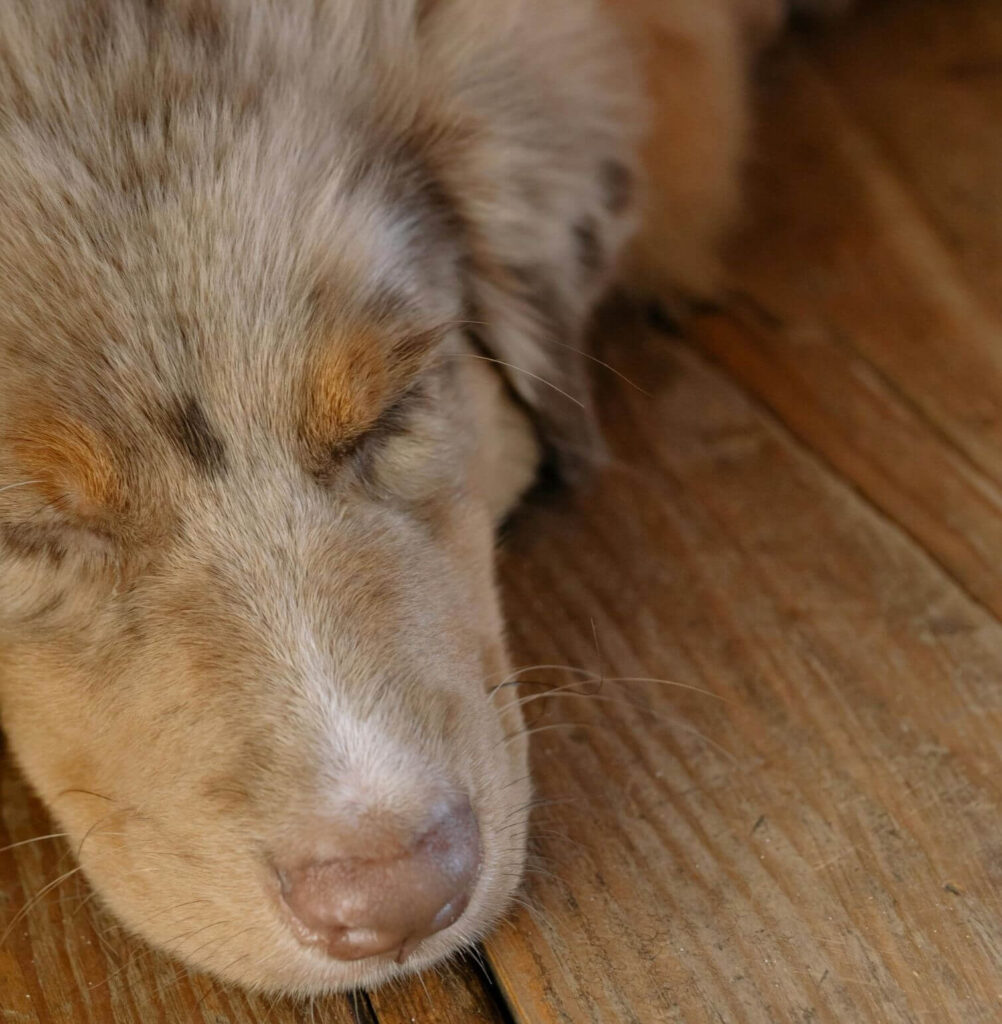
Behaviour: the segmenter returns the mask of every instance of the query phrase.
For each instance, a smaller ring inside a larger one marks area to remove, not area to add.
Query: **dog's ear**
[[[490,362],[504,379],[511,395],[529,412],[547,459],[546,468],[568,484],[579,482],[604,461],[605,449],[594,407],[589,380],[583,312],[563,300],[557,282],[548,279],[545,267],[503,266],[470,259],[467,286],[470,321],[468,333],[474,348],[474,357]]]
[[[588,385],[586,331],[593,307],[614,279],[621,250],[638,219],[636,148],[643,128],[642,103],[630,53],[614,23],[602,17],[595,4],[582,2],[505,3],[503,16],[495,17],[496,4],[422,0],[420,34],[424,48],[422,68],[434,85],[411,133],[442,196],[449,198],[459,238],[467,312],[482,358],[490,359],[531,415],[561,477],[575,479],[602,457],[602,446]],[[448,106],[434,97],[450,95]],[[489,31],[483,17],[491,11]]]

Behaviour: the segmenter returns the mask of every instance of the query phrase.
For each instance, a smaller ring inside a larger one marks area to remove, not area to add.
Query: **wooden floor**
[[[535,502],[514,528],[502,567],[517,661],[568,663],[617,677],[663,676],[693,689],[643,682],[605,683],[598,699],[538,700],[534,758],[543,805],[537,815],[536,864],[524,908],[486,945],[486,967],[470,961],[394,990],[300,1006],[248,998],[181,970],[122,935],[75,876],[37,900],[0,949],[0,1021],[33,1024],[328,1022],[548,1024],[698,1022],[994,1022],[1002,1020],[1002,8],[996,0],[878,0],[843,28],[791,40],[766,67],[761,88],[763,127],[751,173],[752,212],[734,260],[731,302],[677,337],[619,316],[604,333],[603,356],[650,393],[644,396],[609,373],[597,381],[617,460],[592,492]],[[0,853],[0,928],[72,862],[59,841],[41,841]],[[0,846],[47,833],[47,820],[9,767],[2,778]]]

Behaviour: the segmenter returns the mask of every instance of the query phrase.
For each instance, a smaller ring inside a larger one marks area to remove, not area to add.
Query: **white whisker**
[[[545,385],[561,395],[582,409],[586,408],[584,403],[548,380],[528,370],[503,360],[474,353],[465,353],[467,357],[484,361],[506,367],[530,377]]]
[[[21,481],[13,483],[0,487],[0,494],[14,489],[33,485],[42,483],[43,481],[35,479],[33,480]]]

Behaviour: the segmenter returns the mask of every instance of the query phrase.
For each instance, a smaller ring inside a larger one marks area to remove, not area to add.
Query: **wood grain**
[[[1000,1013],[998,764],[1000,695],[999,479],[996,429],[1002,325],[989,298],[1000,251],[998,135],[988,129],[997,106],[999,14],[984,4],[884,3],[838,34],[792,44],[774,58],[763,88],[764,131],[754,172],[753,214],[733,264],[734,301],[682,343],[632,336],[608,343],[605,357],[655,395],[650,406],[622,387],[607,406],[624,464],[583,504],[528,527],[511,572],[516,611],[532,606],[538,619],[518,632],[524,659],[596,665],[595,634],[610,673],[660,674],[730,695],[723,716],[689,697],[659,695],[660,710],[724,745],[738,763],[706,766],[653,741],[650,714],[625,725],[605,703],[585,757],[553,731],[536,745],[543,794],[572,794],[587,810],[555,814],[568,838],[584,845],[588,861],[551,844],[566,885],[535,881],[537,909],[490,948],[525,1020],[996,1020]],[[948,102],[934,103],[938,66],[980,69]],[[697,354],[706,353],[769,408],[751,404]],[[591,721],[585,700],[573,717]],[[974,225],[970,209],[990,210]]]
[[[576,800],[555,816],[560,838],[538,840],[559,866],[560,882],[536,878],[531,892],[539,910],[524,914],[489,947],[520,1018],[535,1021],[864,1020],[995,1020],[1000,1011],[998,898],[1000,834],[997,818],[1002,629],[918,548],[684,345],[637,330],[616,348],[618,366],[656,395],[650,403],[621,390],[609,425],[625,460],[602,486],[572,509],[538,508],[506,565],[524,659],[595,665],[596,634],[608,674],[655,674],[712,691],[726,701],[661,686],[608,684],[606,694],[624,692],[643,709],[581,701],[568,715],[595,728],[568,738],[550,731],[536,743],[536,772],[544,798]]]
[[[994,127],[1002,113],[1001,78],[985,74],[956,78],[955,67],[1002,61],[1002,38],[996,5],[938,0],[887,0],[864,6],[862,15],[834,39],[783,50],[767,67],[762,91],[763,125],[752,176],[752,219],[735,268],[736,284],[801,346],[833,338],[869,362],[926,421],[996,485],[1002,483],[1002,353],[998,340],[1002,270],[1002,143]]]
[[[1002,306],[1002,13],[994,0],[875,0],[843,27],[786,43],[764,69],[750,215],[731,262],[733,300],[679,338],[655,331],[627,309],[611,308],[600,328],[600,355],[647,392],[600,373],[600,403],[615,459],[589,491],[533,500],[508,537],[501,572],[517,661],[571,666],[535,672],[525,689],[539,802],[525,903],[486,945],[492,978],[470,959],[386,991],[301,1005],[247,997],[183,970],[121,933],[75,875],[37,900],[0,943],[0,1022],[336,1023],[536,1023],[993,1022],[1002,1019],[1002,630]],[[0,851],[0,931],[73,861],[59,838]],[[0,778],[0,847],[52,831],[43,811],[8,764]]]
[[[752,213],[733,262],[734,297],[722,315],[702,319],[695,330],[696,343],[779,414],[785,423],[911,533],[971,594],[998,614],[1002,609],[998,562],[1002,501],[996,440],[1000,377],[1002,310],[995,283],[1002,280],[1002,145],[991,125],[1002,113],[1002,78],[988,72],[1002,66],[1002,26],[986,4],[875,3],[838,38],[803,39],[771,60],[762,96],[766,112],[751,180]]]
[[[465,1024],[508,1024],[509,1019],[503,999],[494,982],[472,957],[466,957],[438,969],[370,995],[371,1004],[381,1024],[416,1024],[420,1022],[461,1022]]]

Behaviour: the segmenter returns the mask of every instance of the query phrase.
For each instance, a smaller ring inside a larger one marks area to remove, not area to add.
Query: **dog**
[[[495,530],[547,464],[572,481],[601,456],[582,352],[591,311],[616,281],[702,294],[714,288],[719,240],[733,216],[746,129],[745,66],[786,10],[779,0],[545,0],[9,0],[0,6],[0,706],[10,747],[105,903],[131,931],[193,966],[253,989],[305,994],[373,985],[425,967],[483,936],[504,912],[523,872],[530,801],[526,743],[506,652],[493,568]]]

